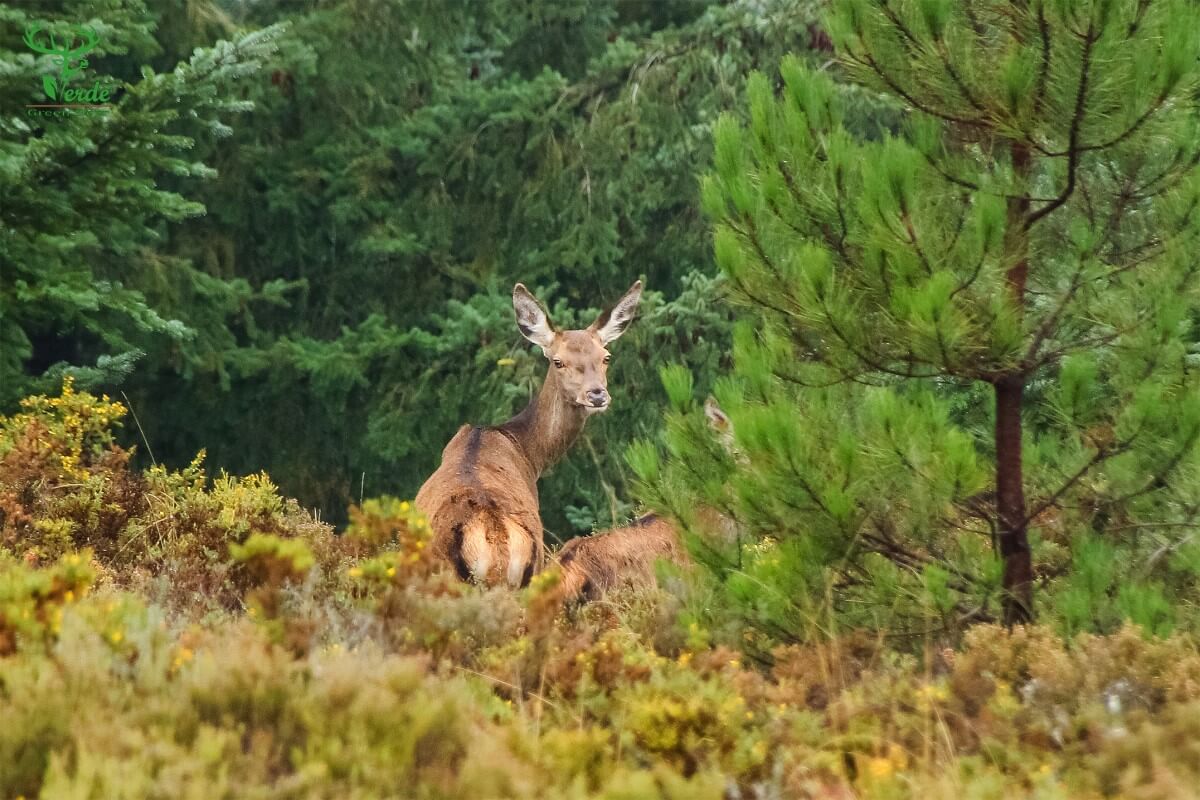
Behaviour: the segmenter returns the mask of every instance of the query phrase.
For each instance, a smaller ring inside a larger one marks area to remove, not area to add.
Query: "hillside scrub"
[[[849,629],[765,650],[748,627],[741,641],[689,614],[714,587],[703,571],[664,573],[673,589],[617,594],[568,616],[548,602],[557,576],[551,569],[522,594],[465,586],[429,557],[428,527],[407,501],[378,497],[350,510],[351,524],[341,537],[277,494],[266,477],[205,476],[198,462],[185,471],[134,471],[112,434],[125,415],[120,404],[76,390],[68,380],[59,396],[28,398],[19,414],[0,420],[0,718],[0,797],[572,797],[577,798],[868,797],[1188,797],[1199,779],[1196,720],[1200,718],[1200,650],[1187,634],[1156,638],[1134,627],[1068,637],[1048,627],[976,626],[952,640]]]

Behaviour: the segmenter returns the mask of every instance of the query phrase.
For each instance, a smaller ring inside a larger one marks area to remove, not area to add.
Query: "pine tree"
[[[834,588],[849,591],[880,581],[868,553],[920,578],[926,595],[974,597],[977,619],[991,592],[988,560],[963,556],[991,536],[1000,557],[1002,619],[1011,624],[1033,618],[1035,581],[1068,575],[1090,538],[1103,537],[1117,550],[1113,581],[1143,581],[1152,594],[1170,577],[1163,555],[1185,546],[1200,507],[1195,479],[1200,407],[1194,355],[1200,198],[1196,5],[1169,0],[920,0],[842,0],[826,23],[849,76],[903,104],[907,119],[899,136],[867,143],[846,132],[833,80],[788,58],[778,83],[759,73],[748,80],[749,124],[725,117],[715,129],[715,171],[703,184],[704,206],[716,220],[715,254],[736,298],[754,319],[739,335],[735,378],[721,397],[733,421],[742,464],[724,463],[722,480],[698,474],[699,428],[677,418],[667,436],[675,457],[666,476],[645,450],[634,454],[652,501],[678,509],[704,501],[721,507],[759,537],[806,541],[805,557],[838,573]],[[1047,562],[1034,564],[1030,528]]]

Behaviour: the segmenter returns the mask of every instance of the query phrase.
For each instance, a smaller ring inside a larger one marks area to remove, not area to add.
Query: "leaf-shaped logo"
[[[50,76],[42,76],[43,88],[45,93],[50,99],[55,100],[57,99],[57,88],[55,80]]]

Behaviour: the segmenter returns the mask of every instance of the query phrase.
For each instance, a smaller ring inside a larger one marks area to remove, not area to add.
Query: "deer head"
[[[581,407],[588,413],[602,412],[608,408],[611,400],[607,390],[607,371],[610,355],[606,347],[623,333],[634,317],[642,292],[640,279],[609,309],[604,311],[587,329],[560,331],[555,328],[543,306],[523,284],[517,283],[513,291],[513,302],[519,329],[525,338],[541,347],[548,360],[563,401]]]

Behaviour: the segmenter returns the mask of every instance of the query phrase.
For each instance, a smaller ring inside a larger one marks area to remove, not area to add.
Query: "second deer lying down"
[[[560,571],[555,600],[564,604],[592,601],[617,588],[653,586],[655,579],[655,564],[659,559],[679,564],[689,564],[691,560],[674,521],[652,513],[638,518],[629,525],[568,541],[555,555]],[[710,397],[703,406],[708,422],[725,449],[733,450],[732,430],[729,419]],[[735,534],[732,521],[714,509],[705,507],[698,510],[698,516],[706,528],[732,538]]]
[[[651,586],[655,580],[655,564],[660,558],[682,564],[690,561],[674,523],[655,514],[646,514],[627,526],[568,541],[555,556],[561,571],[557,601],[567,603],[597,600],[606,593],[622,586]]]
[[[610,400],[607,388],[608,345],[622,334],[632,320],[643,288],[638,280],[610,310],[603,313],[585,330],[556,331],[540,302],[520,283],[512,291],[518,327],[526,339],[540,346],[551,364],[542,388],[523,411],[501,425],[489,427],[463,425],[443,451],[441,464],[419,491],[414,504],[426,515],[433,531],[433,551],[453,565],[460,578],[490,585],[525,586],[544,561],[543,534],[536,483],[543,471],[564,455],[580,434],[589,415],[607,410]]]

